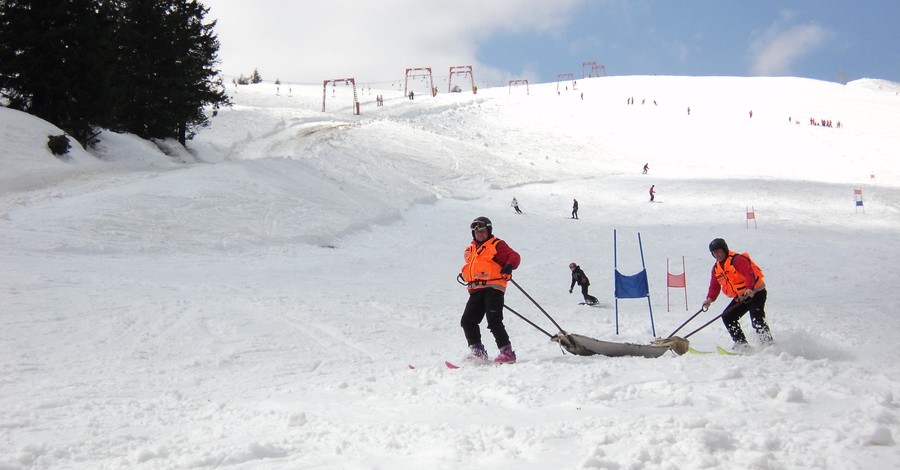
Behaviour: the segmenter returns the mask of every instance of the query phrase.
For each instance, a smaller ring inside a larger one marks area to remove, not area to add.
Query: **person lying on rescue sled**
[[[516,363],[516,355],[511,346],[509,337],[503,323],[503,312],[505,291],[513,270],[520,265],[520,255],[504,241],[492,236],[492,222],[486,217],[476,217],[470,225],[473,240],[464,253],[465,264],[461,270],[460,278],[468,287],[469,297],[460,321],[471,352],[466,358],[466,362],[486,363],[491,361],[481,339],[480,323],[486,316],[488,328],[494,337],[499,353],[493,362],[502,363]]]
[[[746,338],[740,325],[740,320],[743,315],[749,312],[751,323],[757,334],[761,343],[765,345],[772,343],[773,339],[765,318],[765,304],[767,297],[767,292],[762,271],[750,258],[748,253],[740,254],[730,250],[724,239],[716,237],[709,245],[710,254],[717,259],[712,269],[711,278],[707,297],[703,303],[704,310],[708,308],[717,298],[720,292],[733,299],[726,308],[722,320],[734,343],[734,349],[743,349],[748,347]]]

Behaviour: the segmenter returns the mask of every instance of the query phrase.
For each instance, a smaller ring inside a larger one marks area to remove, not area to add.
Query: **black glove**
[[[569,289],[569,292],[570,294],[573,293],[573,289]]]
[[[511,275],[513,268],[511,264],[507,263],[501,269],[500,273],[503,274],[507,275]]]

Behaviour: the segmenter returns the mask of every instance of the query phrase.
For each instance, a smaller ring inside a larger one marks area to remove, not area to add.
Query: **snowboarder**
[[[471,353],[465,358],[466,362],[486,363],[491,361],[481,340],[480,322],[486,317],[488,328],[494,337],[499,353],[493,362],[502,363],[513,363],[517,360],[503,322],[504,295],[513,270],[519,266],[521,258],[506,242],[493,236],[491,219],[482,216],[474,219],[470,225],[473,240],[464,252],[464,263],[459,277],[468,287],[469,297],[460,321]]]
[[[651,185],[650,190],[649,188],[650,202],[654,202],[655,194],[655,185]]]
[[[519,207],[518,204],[517,199],[514,197],[511,202],[511,208],[512,206],[515,210],[517,214],[522,214],[522,212]]]
[[[709,245],[710,252],[716,260],[712,269],[710,283],[707,297],[703,303],[703,308],[707,309],[717,298],[720,292],[733,299],[725,309],[728,313],[722,316],[722,320],[734,343],[734,349],[747,348],[747,340],[740,326],[740,317],[749,312],[752,326],[763,344],[771,344],[773,339],[765,319],[765,305],[767,293],[763,272],[750,258],[747,253],[739,254],[730,250],[724,239],[716,237]]]
[[[649,163],[645,163],[645,165],[643,167],[643,174],[647,174],[649,169]]]
[[[571,294],[575,285],[578,284],[581,288],[582,294],[584,299],[584,303],[588,305],[594,305],[598,303],[598,299],[588,293],[590,282],[583,270],[574,262],[568,264],[571,271],[571,283],[569,293]]]
[[[572,215],[571,219],[578,219],[578,203],[577,199],[573,199]]]

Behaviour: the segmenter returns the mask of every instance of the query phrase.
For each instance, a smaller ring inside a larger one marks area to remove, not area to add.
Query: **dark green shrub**
[[[68,154],[71,147],[69,139],[64,133],[60,135],[52,135],[48,136],[48,146],[51,152],[55,155],[60,156]]]

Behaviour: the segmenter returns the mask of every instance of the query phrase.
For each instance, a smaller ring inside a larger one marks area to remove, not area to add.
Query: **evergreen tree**
[[[176,59],[176,65],[173,71],[178,84],[173,97],[175,122],[177,126],[177,139],[184,145],[188,137],[193,137],[193,130],[209,123],[204,109],[209,105],[215,113],[222,105],[230,105],[221,76],[217,68],[219,43],[214,31],[216,20],[205,24],[203,21],[210,9],[194,1],[184,0],[175,0],[175,6],[167,17],[168,27],[177,32],[175,44],[176,50],[180,54]]]
[[[0,0],[0,93],[9,107],[30,113],[57,125],[85,145],[92,138],[94,126],[129,132],[145,138],[177,138],[183,145],[196,127],[207,123],[206,109],[230,104],[216,67],[219,44],[213,30],[216,21],[204,24],[208,8],[193,0]]]
[[[116,37],[121,52],[116,67],[116,75],[124,84],[116,108],[118,130],[130,132],[145,138],[177,138],[183,145],[192,129],[207,123],[205,109],[208,105],[214,109],[230,103],[216,68],[219,43],[213,31],[216,22],[202,23],[209,9],[194,0],[119,0],[121,6]]]
[[[263,79],[262,78],[258,71],[259,70],[255,68],[252,74],[251,73],[250,81],[251,83],[256,84],[261,83]]]
[[[30,113],[57,125],[84,145],[93,136],[92,127],[109,123],[108,97],[110,78],[108,58],[112,52],[108,47],[111,22],[107,2],[92,0],[67,0],[62,2],[34,0],[0,0],[0,92],[8,101],[9,107]]]

